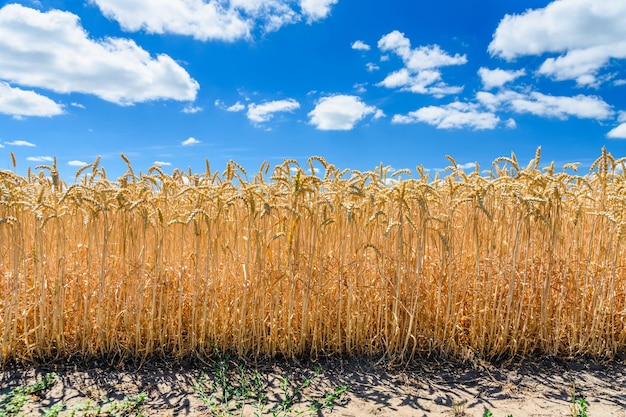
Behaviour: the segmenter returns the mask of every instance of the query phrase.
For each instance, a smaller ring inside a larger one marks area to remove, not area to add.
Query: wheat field
[[[223,172],[212,172],[207,160],[205,173],[176,170],[167,175],[156,165],[145,174],[136,172],[124,155],[129,170],[117,180],[110,180],[98,160],[80,169],[71,185],[60,179],[56,165],[38,167],[24,177],[9,170],[0,171],[0,361],[107,355],[124,358],[207,356],[220,349],[246,357],[345,355],[379,355],[403,362],[424,354],[460,358],[507,358],[537,354],[611,357],[626,348],[626,158],[616,159],[604,149],[587,173],[577,173],[577,164],[540,166],[540,148],[534,159],[522,167],[514,154],[496,159],[490,168],[463,171],[452,158],[444,174],[433,176],[422,168],[392,172],[382,164],[369,172],[341,170],[320,157],[312,157],[304,168],[291,159],[271,169],[267,163],[252,175],[232,160]]]

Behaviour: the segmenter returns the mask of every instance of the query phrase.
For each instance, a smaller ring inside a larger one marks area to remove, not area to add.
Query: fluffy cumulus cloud
[[[311,124],[320,130],[352,130],[356,124],[370,114],[376,119],[384,117],[382,110],[378,109],[374,106],[367,106],[358,96],[344,95],[335,95],[320,99],[313,110],[308,114]]]
[[[15,117],[30,116],[53,116],[63,114],[62,106],[58,104],[49,98],[30,90],[25,90],[18,88],[11,87],[8,83],[0,81],[0,113],[11,115]]]
[[[495,94],[487,92],[480,92],[475,96],[479,102],[492,111],[502,109],[519,113],[527,113],[542,117],[555,118],[564,120],[570,117],[585,119],[605,120],[615,115],[610,105],[598,97],[579,94],[575,96],[553,96],[537,92],[523,93],[509,90],[505,90]]]
[[[231,112],[239,112],[245,109],[245,104],[244,106],[241,102],[237,101],[236,103],[226,108],[226,111]]]
[[[509,82],[511,82],[520,77],[525,75],[525,70],[523,69],[515,71],[511,70],[504,70],[497,68],[493,70],[483,67],[478,70],[478,73],[485,89],[490,89],[500,87]]]
[[[361,40],[357,40],[351,44],[352,49],[363,51],[368,51],[372,48]]]
[[[389,88],[396,88],[406,91],[423,94],[430,94],[440,97],[445,95],[459,93],[463,88],[459,86],[449,86],[442,79],[442,75],[439,68],[447,66],[460,65],[467,63],[467,59],[465,55],[456,54],[453,56],[444,51],[437,45],[411,48],[410,40],[402,33],[396,30],[380,38],[378,48],[383,52],[393,53],[399,56],[404,63],[404,67],[388,75],[379,85]]]
[[[517,124],[515,120],[513,118],[510,118],[505,122],[505,126],[510,129],[515,129],[517,128]]]
[[[249,120],[256,124],[260,124],[268,121],[272,119],[275,113],[284,112],[292,112],[299,108],[300,104],[294,99],[288,99],[284,100],[280,100],[272,101],[257,105],[253,103],[248,106],[247,116]]]
[[[304,18],[309,22],[325,18],[330,12],[331,6],[339,0],[301,0],[298,5],[289,0],[232,0],[228,1],[182,0],[91,0],[106,16],[119,22],[123,29],[132,32],[142,30],[151,33],[162,34],[169,33],[189,36],[202,41],[213,40],[232,41],[249,38],[256,29],[266,32],[276,31],[286,24],[298,22]]]
[[[607,137],[613,139],[626,139],[626,111],[620,111],[618,115],[618,119],[619,125],[607,133]]]
[[[193,137],[189,137],[189,138],[181,142],[182,146],[190,146],[199,144],[202,142],[197,139]]]
[[[613,139],[626,139],[626,123],[622,123],[607,133],[607,137]]]
[[[529,55],[558,54],[558,56],[547,58],[539,68],[539,73],[560,80],[575,80],[580,85],[596,85],[604,78],[598,76],[599,71],[609,63],[611,59],[626,59],[626,2],[605,0],[557,0],[540,9],[529,10],[519,15],[506,15],[500,23],[488,48],[491,54],[511,60],[517,57]]]
[[[154,57],[131,40],[118,38],[105,38],[101,40],[91,40],[80,24],[79,17],[69,12],[54,10],[43,12],[16,4],[11,4],[0,8],[0,71],[0,79],[15,85],[46,89],[60,93],[78,92],[95,95],[107,101],[124,105],[160,99],[170,99],[184,101],[193,101],[199,88],[198,83],[178,64],[170,56],[162,54]],[[47,112],[59,111],[53,104],[31,94],[29,99],[48,109]],[[136,4],[130,1],[126,4]]]
[[[421,108],[406,115],[394,115],[391,123],[404,124],[421,122],[434,126],[438,129],[457,129],[468,128],[478,130],[494,129],[498,124],[500,120],[493,112],[485,111],[477,104],[473,103],[454,102],[449,104],[440,106],[429,106]]]
[[[322,19],[328,16],[330,12],[332,5],[336,4],[340,0],[300,0],[300,5],[302,12],[307,18],[310,21],[314,21]]]

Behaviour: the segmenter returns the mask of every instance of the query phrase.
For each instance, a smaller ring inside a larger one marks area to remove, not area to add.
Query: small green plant
[[[283,417],[291,415],[313,415],[322,410],[333,407],[338,400],[349,390],[349,386],[339,386],[327,392],[320,398],[314,401],[302,410],[293,409],[303,392],[317,378],[322,374],[322,368],[318,365],[299,382],[295,382],[286,377],[278,377],[278,386],[280,393],[278,400],[272,407],[268,409],[268,385],[258,371],[252,371],[241,365],[234,368],[228,355],[219,354],[217,362],[212,366],[212,372],[208,373],[202,372],[195,382],[193,389],[200,400],[204,402],[208,409],[209,414],[223,416],[244,415],[244,409],[247,405],[254,410],[253,415],[257,417],[268,415],[276,417]]]
[[[56,374],[52,373],[48,373],[39,381],[25,387],[19,387],[14,389],[9,392],[5,399],[0,402],[0,417],[6,417],[19,415],[19,413],[23,406],[34,396],[38,396],[40,395],[54,384],[56,380]]]
[[[320,375],[322,370],[320,366],[316,366],[312,375],[306,377],[302,383],[294,385],[290,383],[286,377],[279,378],[281,391],[283,392],[284,396],[281,402],[277,404],[269,410],[273,416],[278,416],[286,414],[292,409],[295,400],[302,392],[306,388],[310,385],[312,381]]]
[[[5,400],[0,403],[0,417],[7,417],[17,415],[26,402],[29,400],[29,396],[24,393],[22,389],[18,388],[18,389],[11,391],[8,395]]]
[[[28,386],[24,389],[24,392],[29,395],[37,395],[49,388],[55,383],[57,378],[56,374],[52,373],[47,373],[43,378],[43,379],[35,383]]]
[[[106,414],[115,417],[127,417],[134,416],[139,417],[143,416],[141,409],[146,400],[146,393],[138,393],[140,394],[125,397],[122,401],[112,401],[110,408],[106,412]]]
[[[219,356],[219,360],[213,365],[213,372],[214,378],[210,378],[203,372],[194,385],[194,390],[202,401],[208,406],[211,412],[223,415],[231,415],[237,411],[243,409],[247,399],[253,395],[255,390],[259,392],[260,376],[251,378],[246,369],[242,366],[238,366],[237,371],[237,383],[233,384],[231,380],[230,358],[228,354]]]
[[[488,409],[486,409],[483,415],[483,417],[493,417],[493,413]],[[513,417],[513,415],[512,414],[508,414],[507,417]]]
[[[254,412],[255,417],[259,417],[263,414],[267,400],[267,395],[266,390],[265,392],[266,387],[261,378],[261,376],[258,372],[254,372],[252,376],[252,391],[253,395],[256,399],[256,403],[252,406],[258,410]]]
[[[575,383],[573,382],[569,393],[570,395],[571,403],[570,408],[572,417],[588,417],[588,403],[584,396],[580,396],[577,392]]]
[[[574,401],[573,406],[573,412],[574,417],[588,417],[587,411],[588,407],[588,403],[584,397],[581,397]]]
[[[81,402],[74,406],[70,411],[69,417],[76,417],[78,412],[86,412],[88,413],[90,411],[95,410],[95,406],[92,406],[91,401],[92,400],[88,400],[85,402]]]
[[[61,403],[60,404],[56,404],[50,407],[43,409],[43,416],[46,417],[58,417],[61,411],[65,410],[65,405]]]
[[[324,409],[331,408],[334,406],[336,401],[340,399],[345,392],[349,390],[349,386],[346,385],[337,387],[331,392],[327,392],[324,396],[321,401],[317,400],[312,403],[309,407],[309,409],[316,412],[320,411]]]

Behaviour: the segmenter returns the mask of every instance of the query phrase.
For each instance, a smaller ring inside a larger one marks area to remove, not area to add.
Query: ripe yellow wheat
[[[115,181],[108,179],[98,160],[78,171],[73,185],[60,181],[55,163],[25,177],[0,170],[0,362],[15,358],[30,360],[53,357],[111,355],[122,357],[209,355],[217,348],[252,357],[280,355],[384,355],[404,362],[419,354],[490,358],[532,354],[612,356],[626,348],[626,178],[623,159],[616,159],[604,149],[587,174],[577,175],[575,163],[557,171],[553,165],[540,169],[540,150],[525,168],[514,156],[496,159],[489,171],[465,173],[451,157],[445,176],[432,178],[421,166],[410,179],[389,176],[390,169],[382,165],[369,172],[340,170],[320,157],[312,157],[306,170],[290,159],[272,170],[265,163],[251,179],[241,166],[231,161],[223,172],[212,172],[207,161],[204,174],[176,170],[169,176],[157,166],[138,176],[125,156],[129,171]]]

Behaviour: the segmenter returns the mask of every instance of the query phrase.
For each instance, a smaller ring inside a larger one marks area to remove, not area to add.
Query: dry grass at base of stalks
[[[489,171],[464,172],[451,157],[445,176],[431,178],[423,168],[393,172],[382,165],[369,172],[340,170],[320,157],[311,157],[307,168],[290,159],[272,169],[265,163],[251,179],[242,167],[231,161],[222,173],[207,168],[203,174],[174,170],[170,176],[154,165],[146,174],[137,174],[123,154],[129,170],[115,181],[108,179],[98,160],[76,172],[76,182],[70,186],[60,179],[56,166],[40,166],[23,177],[6,170],[0,172],[0,362],[80,355],[140,358],[152,355],[211,355],[215,347],[249,357],[349,354],[379,355],[405,362],[416,355],[498,358],[530,354],[612,356],[626,348],[626,177],[624,169],[626,158],[616,159],[604,149],[585,176],[576,174],[576,164],[567,164],[558,172],[553,164],[540,170],[540,150],[525,168],[514,156],[495,159]]]

